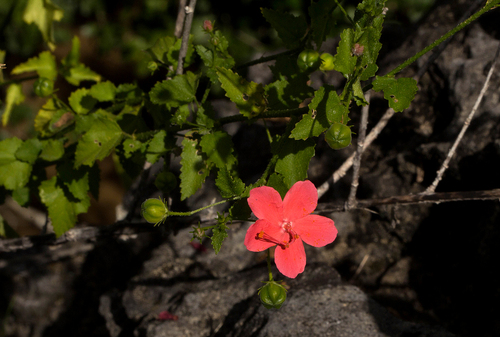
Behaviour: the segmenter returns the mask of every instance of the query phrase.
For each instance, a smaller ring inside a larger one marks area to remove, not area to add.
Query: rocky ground
[[[496,336],[500,334],[499,314],[500,287],[494,273],[500,251],[500,209],[498,201],[462,201],[438,204],[388,205],[346,212],[331,213],[340,234],[333,244],[323,248],[306,247],[308,263],[305,272],[294,279],[285,279],[289,288],[287,303],[279,310],[267,310],[260,305],[256,292],[266,277],[265,255],[248,252],[242,242],[249,223],[234,224],[219,254],[215,255],[207,241],[204,249],[190,245],[189,223],[170,222],[159,228],[137,223],[122,223],[103,228],[79,227],[56,241],[51,235],[0,241],[0,312],[4,313],[3,333],[7,336],[401,336]],[[430,184],[477,98],[499,43],[498,14],[496,10],[456,36],[419,80],[419,92],[410,109],[395,115],[375,142],[363,156],[358,197],[362,199],[406,195],[422,192]],[[437,191],[444,192],[499,189],[500,123],[500,78],[496,70],[491,85]],[[388,26],[380,73],[385,73],[454,26],[474,1],[462,0],[443,3],[428,15],[409,38],[402,40],[394,28]],[[354,147],[334,152],[320,139],[310,169],[310,179],[318,186],[324,183],[352,152]],[[259,139],[260,126],[230,129],[246,158],[258,166],[259,158],[266,158],[265,147],[257,147],[252,139]],[[319,202],[343,204],[349,192],[350,173],[331,186]],[[374,126],[385,111],[384,101],[376,94],[372,94],[369,127]],[[209,181],[192,202],[191,207],[211,201],[213,190]],[[425,57],[405,72],[404,76],[415,76],[427,65]],[[313,85],[325,82],[338,86],[341,78],[317,75],[313,79]],[[353,124],[357,125],[359,112],[353,108]],[[224,104],[219,104],[218,111],[224,112]]]

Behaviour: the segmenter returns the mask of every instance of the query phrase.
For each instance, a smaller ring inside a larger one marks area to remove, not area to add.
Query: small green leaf
[[[153,137],[148,144],[146,154],[146,158],[148,162],[153,164],[159,160],[161,156],[162,156],[170,150],[172,149],[174,145],[170,143],[165,130],[159,130]]]
[[[106,82],[101,82],[93,85],[90,89],[90,95],[94,98],[100,102],[107,101],[111,101],[115,99],[116,92],[116,88],[114,84],[113,83],[109,81],[104,81]]]
[[[36,138],[32,138],[25,141],[17,150],[15,154],[16,158],[21,161],[26,162],[32,165],[37,159],[39,154],[42,149],[42,142]]]
[[[77,66],[71,67],[64,77],[71,85],[79,86],[81,81],[91,81],[98,82],[101,80],[101,76],[90,69],[83,64],[79,63]]]
[[[306,33],[307,27],[306,19],[302,15],[297,17],[288,13],[284,13],[271,9],[261,8],[261,11],[264,17],[277,32],[279,36],[287,48],[292,49],[297,48],[300,44],[301,40]]]
[[[300,140],[295,140],[291,138],[287,138],[282,146],[278,155],[279,157],[276,166],[275,171],[279,173],[283,176],[284,183],[285,183],[289,189],[295,183],[306,179],[309,163],[315,152],[314,148],[316,143],[310,138],[304,141]]]
[[[222,246],[222,241],[223,243],[224,239],[228,237],[227,231],[229,228],[226,224],[227,218],[222,214],[218,214],[218,223],[212,231],[213,233],[211,238],[212,244],[213,247],[216,255],[218,254]]]
[[[96,113],[96,117],[91,126],[88,130],[78,142],[75,155],[75,168],[77,168],[81,165],[87,165],[92,166],[96,160],[101,160],[108,156],[113,149],[120,142],[122,135],[122,130],[116,122],[108,118],[103,114]],[[77,121],[77,127],[79,122]]]
[[[351,29],[345,29],[341,34],[341,39],[337,48],[337,53],[334,57],[334,69],[337,71],[342,73],[346,78],[354,72],[357,57],[352,55],[351,50],[354,44],[354,31]]]
[[[228,98],[235,103],[240,111],[240,113],[249,118],[255,117],[266,110],[267,102],[264,93],[263,85],[247,81],[229,69],[217,68],[217,73],[222,87],[225,91]]]
[[[236,159],[232,153],[233,149],[233,144],[230,136],[226,132],[222,131],[215,131],[215,132],[203,135],[201,140],[200,145],[204,153],[207,155],[208,161],[214,163],[218,168],[222,168],[231,167],[236,163]]]
[[[270,187],[272,187],[279,192],[282,199],[284,198],[289,189],[287,185],[284,183],[282,175],[275,172],[269,178],[266,185]]]
[[[15,190],[23,187],[28,183],[32,169],[32,166],[28,163],[17,160],[16,153],[23,144],[23,141],[14,137],[15,138],[10,138],[0,141],[0,186],[4,186],[7,190]]]
[[[180,174],[181,200],[184,200],[192,195],[200,188],[210,171],[209,167],[204,160],[197,140],[196,139],[188,138],[190,135],[186,135],[182,142],[183,149],[181,155],[181,172]]]
[[[6,98],[6,103],[4,111],[2,117],[2,125],[5,126],[8,124],[12,110],[14,105],[18,105],[24,101],[25,97],[22,92],[22,88],[21,84],[14,83],[10,85],[7,89]]]
[[[222,197],[227,199],[235,196],[239,196],[243,193],[245,189],[245,185],[241,179],[237,177],[236,178],[232,177],[228,170],[225,168],[220,168],[218,174],[217,178],[215,182],[218,189]]]
[[[92,110],[97,102],[97,100],[91,96],[90,90],[86,88],[80,88],[75,91],[71,93],[70,97],[68,99],[69,104],[74,111],[78,114],[87,114],[91,110]]]
[[[400,112],[409,107],[412,100],[413,100],[418,89],[417,84],[415,80],[411,78],[400,78],[396,80],[394,77],[382,77],[376,76],[376,78],[373,82],[373,89],[376,91],[384,91],[384,98],[389,102],[389,107],[393,108],[395,112]]]
[[[70,52],[68,54],[61,62],[63,66],[69,69],[69,68],[77,66],[79,64],[80,54],[80,42],[79,37],[75,35],[72,40],[72,48]]]
[[[39,77],[44,77],[54,81],[57,76],[57,70],[55,56],[48,51],[43,51],[36,57],[31,58],[27,61],[17,66],[12,70],[12,74],[20,74],[25,72],[36,71]]]
[[[128,138],[123,141],[123,146],[124,154],[126,158],[130,158],[131,154],[136,151],[141,150],[143,147],[143,143],[137,140]]]
[[[60,21],[62,18],[64,13],[62,9],[52,3],[51,0],[28,0],[28,1],[23,14],[23,19],[27,24],[35,23],[41,32],[44,39],[47,43],[50,49],[54,51],[55,47],[53,33],[53,21]]]
[[[158,104],[165,104],[169,108],[177,107],[192,102],[196,99],[195,95],[198,84],[198,76],[189,71],[185,74],[176,76],[170,80],[166,80],[156,84],[150,92],[150,98],[153,103]]]
[[[59,159],[64,155],[64,146],[63,144],[64,140],[57,140],[50,139],[46,140],[42,140],[42,150],[39,156],[39,158],[49,162],[58,160]]]

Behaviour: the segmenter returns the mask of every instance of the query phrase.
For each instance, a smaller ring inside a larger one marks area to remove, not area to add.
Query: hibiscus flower
[[[254,214],[259,219],[248,229],[244,242],[248,250],[258,252],[276,246],[275,255],[275,262],[279,272],[290,278],[294,278],[303,271],[306,264],[306,257],[303,242],[316,247],[322,247],[334,241],[338,232],[332,220],[323,216],[311,214],[317,207],[318,196],[316,187],[309,181],[299,181],[292,186],[283,200],[278,192],[273,188],[266,186],[258,187],[251,190],[248,203]]]

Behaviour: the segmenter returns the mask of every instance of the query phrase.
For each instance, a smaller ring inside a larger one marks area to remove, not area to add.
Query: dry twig
[[[183,72],[183,67],[184,59],[186,56],[188,48],[189,37],[191,29],[196,1],[198,0],[190,0],[189,6],[185,7],[185,14],[184,26],[182,34],[182,40],[181,47],[179,53],[178,63],[176,73],[176,75],[181,75]]]
[[[494,57],[493,62],[487,76],[479,95],[475,103],[460,132],[451,148],[448,153],[441,167],[437,173],[436,177],[432,184],[428,187],[424,193],[433,193],[441,180],[448,166],[451,159],[455,153],[457,148],[465,133],[484,96],[489,85],[490,80],[499,57],[500,51],[500,43]]]

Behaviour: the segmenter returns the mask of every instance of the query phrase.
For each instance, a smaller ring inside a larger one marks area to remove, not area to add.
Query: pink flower
[[[258,219],[248,230],[244,242],[248,250],[258,252],[276,246],[275,255],[275,262],[278,269],[282,274],[290,278],[294,278],[303,271],[306,263],[306,257],[302,241],[316,247],[322,247],[334,241],[338,232],[332,220],[323,216],[310,214],[317,208],[318,195],[316,189],[312,182],[306,180],[295,183],[287,193],[283,201],[280,195],[275,189],[265,186],[251,189],[248,203],[254,214]]]

